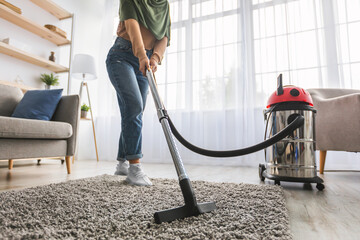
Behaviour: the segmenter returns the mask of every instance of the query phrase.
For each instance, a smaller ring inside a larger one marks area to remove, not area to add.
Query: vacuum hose
[[[304,116],[298,115],[289,125],[279,132],[272,137],[262,142],[252,146],[246,148],[233,150],[223,151],[219,151],[204,149],[196,146],[187,141],[177,130],[173,123],[168,115],[166,117],[169,123],[172,132],[176,139],[187,148],[192,151],[199,154],[211,157],[217,157],[221,158],[226,157],[232,157],[246,155],[266,148],[274,144],[288,136],[295,130],[300,127],[304,125]]]

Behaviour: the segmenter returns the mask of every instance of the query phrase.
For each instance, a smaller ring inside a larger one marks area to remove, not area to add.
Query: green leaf
[[[52,72],[49,76],[49,74],[41,74],[40,80],[47,85],[52,86],[58,86],[59,84],[59,78],[58,76],[53,74]]]
[[[90,110],[90,107],[85,104],[84,103],[81,107],[82,112],[83,111],[87,111],[86,112]]]

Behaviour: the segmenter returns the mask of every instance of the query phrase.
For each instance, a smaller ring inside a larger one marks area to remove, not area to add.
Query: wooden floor
[[[291,231],[295,239],[360,239],[360,172],[326,172],[323,177],[327,188],[322,192],[317,191],[314,185],[310,187],[300,183],[282,183],[285,193],[287,201],[287,205],[290,215]],[[40,166],[36,165],[36,161],[31,161],[18,163],[14,160],[14,169],[9,171],[6,166],[6,162],[0,163],[0,191],[5,191],[13,189],[18,189],[75,179],[89,177],[104,174],[113,174],[115,168],[116,162],[77,161],[72,167],[72,174],[66,175],[66,165],[61,165],[59,160],[43,160]],[[191,180],[202,180],[218,182],[228,182],[241,183],[262,184],[258,178],[257,168],[233,167],[201,166],[187,165],[186,169]],[[148,164],[144,163],[143,167],[148,176],[154,178],[176,178],[176,173],[172,164]],[[273,184],[270,180],[264,184]]]

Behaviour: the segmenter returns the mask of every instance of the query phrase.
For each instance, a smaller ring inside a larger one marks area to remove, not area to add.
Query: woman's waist
[[[131,42],[127,39],[123,37],[118,36],[115,41],[114,46],[118,46],[124,48],[132,48],[132,46]]]
[[[113,48],[116,52],[116,50],[121,50],[121,52],[131,52],[133,54],[132,44],[131,41],[123,37],[120,37],[120,36],[116,38]],[[150,50],[146,49],[145,48],[147,56],[150,58],[153,52],[153,49]]]
[[[150,31],[141,25],[140,24],[140,28],[141,36],[143,41],[144,47],[147,50],[152,50],[154,47],[156,40],[156,39]],[[130,38],[124,27],[119,27],[117,33],[118,37],[120,37],[126,40],[131,44],[130,39]]]

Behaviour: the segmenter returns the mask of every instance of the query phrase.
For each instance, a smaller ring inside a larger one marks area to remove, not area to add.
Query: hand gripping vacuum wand
[[[159,95],[156,84],[154,75],[149,68],[146,73],[146,74],[157,111],[158,118],[162,126],[170,152],[175,166],[179,181],[180,186],[184,199],[185,205],[177,208],[160,211],[154,214],[155,222],[157,223],[168,222],[175,220],[197,215],[215,210],[216,206],[214,202],[200,203],[197,202],[190,180],[186,173],[183,163],[175,142],[173,135],[187,148],[195,152],[206,156],[217,157],[234,157],[249,154],[261,150],[274,144],[287,137],[295,130],[304,125],[304,117],[300,115],[297,115],[288,126],[283,129],[270,138],[256,145],[241,149],[226,151],[217,151],[204,149],[193,145],[182,137],[175,127],[167,113]]]

